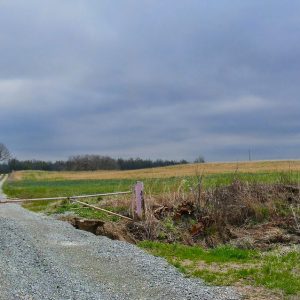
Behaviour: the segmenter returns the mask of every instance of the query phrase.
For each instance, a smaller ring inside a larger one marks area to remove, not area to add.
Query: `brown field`
[[[148,178],[163,178],[187,176],[192,176],[198,174],[206,175],[207,174],[230,173],[234,172],[245,173],[265,172],[300,171],[300,160],[291,160],[289,161],[263,161],[224,163],[212,163],[192,164],[155,168],[135,170],[125,171],[77,171],[70,172],[62,171],[64,172],[24,171],[15,172],[10,176],[14,180],[21,180],[27,178],[58,180],[71,180],[94,179],[125,179]]]

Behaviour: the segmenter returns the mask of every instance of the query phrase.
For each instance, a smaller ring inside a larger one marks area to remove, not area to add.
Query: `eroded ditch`
[[[70,216],[62,216],[57,219],[64,221],[66,221],[70,224],[77,229],[86,231],[94,234],[98,236],[105,236],[113,240],[117,240],[124,241],[131,243],[136,244],[138,240],[135,236],[133,232],[131,232],[131,228],[138,227],[132,222],[105,222],[100,220],[90,219],[83,219],[78,217]]]

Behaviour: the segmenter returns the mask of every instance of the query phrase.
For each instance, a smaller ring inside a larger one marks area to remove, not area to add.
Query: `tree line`
[[[156,160],[136,158],[123,159],[123,158],[114,159],[109,156],[93,155],[77,155],[71,157],[66,161],[61,160],[53,162],[52,161],[34,160],[19,160],[15,158],[10,158],[7,162],[0,164],[0,173],[7,173],[12,171],[27,170],[61,171],[85,171],[108,170],[131,170],[147,168],[162,167],[189,163],[185,160],[176,161],[174,160],[164,160],[160,159]]]

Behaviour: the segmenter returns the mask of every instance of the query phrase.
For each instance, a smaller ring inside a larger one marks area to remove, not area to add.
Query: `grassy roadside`
[[[54,180],[50,181],[46,180],[36,180],[32,179],[30,180],[26,179],[19,181],[7,181],[4,186],[4,190],[10,197],[15,198],[41,198],[46,197],[67,196],[87,194],[108,193],[118,191],[129,191],[134,181],[130,180],[106,180],[102,181],[94,180]]]
[[[111,179],[67,179],[33,171],[23,172],[21,178],[14,177],[5,183],[4,190],[9,196],[21,198],[67,196],[130,190],[136,179],[144,180],[148,204],[152,204],[151,217],[145,224],[146,233],[153,236],[142,238],[157,240],[162,242],[142,241],[139,246],[156,255],[164,257],[188,276],[200,277],[210,284],[221,285],[256,286],[274,290],[270,297],[250,299],[282,299],[293,295],[298,298],[300,291],[300,256],[299,249],[293,248],[286,252],[275,251],[263,252],[256,250],[243,250],[226,246],[214,247],[220,243],[227,243],[231,238],[229,234],[232,229],[243,230],[249,235],[254,225],[253,238],[259,230],[262,234],[260,238],[264,244],[273,243],[272,240],[280,240],[287,237],[290,229],[295,230],[295,222],[300,221],[299,193],[289,189],[290,185],[299,186],[299,171],[275,172],[205,174],[202,183],[202,194],[197,194],[198,176],[189,176],[157,178]],[[119,218],[107,216],[106,214],[65,201],[56,202],[39,202],[25,203],[24,207],[33,211],[50,214],[73,213],[83,218],[117,222]],[[104,208],[125,214],[129,207],[130,196],[122,198],[88,199],[84,201],[98,204]],[[213,242],[213,249],[205,250],[199,246],[206,239]],[[188,244],[199,243],[197,247],[182,245],[186,240]],[[265,241],[268,231],[273,234]],[[274,184],[270,189],[263,184]],[[198,199],[202,203],[199,212]],[[268,221],[273,227],[268,229]]]
[[[81,218],[90,219],[98,219],[107,222],[116,222],[120,220],[120,218],[116,216],[106,214],[106,213],[99,211],[73,203],[67,200],[60,201],[53,202],[47,201],[43,201],[27,202],[22,205],[25,208],[34,212],[42,212],[48,215],[61,214],[69,213],[77,216]],[[105,209],[118,213],[128,210],[128,208],[121,205],[116,205],[114,202],[114,205],[106,205]],[[91,204],[95,204],[99,203],[99,200],[92,199],[85,199],[85,202]]]
[[[144,241],[138,244],[140,247],[157,256],[160,256],[165,258],[182,272],[189,276],[203,278],[208,284],[219,285],[247,285],[262,286],[269,289],[274,289],[274,296],[282,294],[287,298],[292,295],[300,296],[300,249],[292,248],[285,252],[276,251],[266,252],[265,253],[254,250],[245,250],[234,248],[230,246],[222,246],[214,249],[206,250],[198,247],[194,247],[177,244],[167,244],[158,242]]]

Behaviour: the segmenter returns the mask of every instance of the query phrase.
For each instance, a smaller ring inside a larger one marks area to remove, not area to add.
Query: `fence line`
[[[130,191],[127,191],[123,192],[105,193],[88,195],[70,196],[59,197],[43,198],[24,199],[8,199],[1,202],[2,204],[5,203],[15,203],[22,202],[41,201],[51,201],[64,200],[77,199],[88,198],[104,196],[110,196],[119,195],[132,194],[132,192]]]
[[[105,209],[97,207],[93,205],[87,204],[87,203],[75,200],[72,202],[80,204],[87,207],[92,208],[96,210],[102,211],[109,214],[120,217],[127,220],[133,221],[133,219],[117,213],[109,211]]]
[[[129,220],[139,220],[144,219],[145,215],[145,206],[143,193],[144,189],[144,184],[138,180],[134,186],[133,191],[129,191],[108,193],[102,193],[87,195],[72,196],[54,197],[43,198],[23,199],[6,199],[0,200],[0,204],[11,203],[17,203],[39,201],[48,201],[67,200],[72,201],[81,205],[95,209],[113,215]],[[131,205],[132,214],[133,218],[131,218],[109,211],[108,210],[79,201],[77,199],[97,197],[121,195],[133,194]]]

